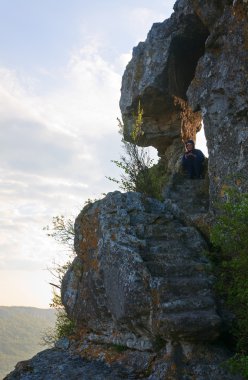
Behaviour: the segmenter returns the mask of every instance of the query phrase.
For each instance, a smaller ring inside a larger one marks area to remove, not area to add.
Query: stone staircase
[[[67,309],[77,321],[83,320],[92,331],[96,331],[93,337],[94,341],[121,344],[133,349],[150,350],[157,336],[167,341],[213,341],[218,335],[221,318],[217,315],[213,290],[213,277],[209,272],[210,264],[205,255],[207,245],[205,240],[192,223],[187,223],[177,215],[179,209],[184,215],[190,213],[172,199],[163,202],[132,192],[124,194],[115,192],[82,211],[76,222],[76,233],[75,246],[78,253],[75,263],[75,271],[72,265],[63,281],[63,303],[69,302]],[[195,181],[196,185],[191,182],[186,186],[192,197],[192,189],[198,190],[201,181]],[[183,189],[183,182],[177,181],[176,185]],[[79,263],[83,269],[82,273],[78,273]],[[130,333],[135,335],[130,343]],[[171,188],[172,197],[176,197]],[[198,204],[203,200],[199,198]]]
[[[185,177],[184,173],[180,172],[174,175],[170,185],[167,186],[164,192],[165,202],[167,203],[167,207],[172,210],[173,214],[177,216],[181,220],[182,220],[188,225],[194,226],[199,231],[206,237],[208,238],[209,232],[209,227],[211,224],[211,218],[209,212],[209,178],[206,169],[204,179],[193,180]]]
[[[178,173],[174,175],[174,176],[171,184],[166,188],[164,196],[165,196],[165,199],[170,199],[174,203],[181,209],[186,213],[190,215],[198,214],[207,214],[209,207],[209,179],[207,173],[203,179],[196,179],[194,180],[186,178],[183,173]]]
[[[149,222],[145,228],[143,236],[146,242],[140,252],[144,263],[151,276],[150,287],[153,299],[152,330],[166,331],[165,335],[169,336],[174,339],[182,339],[189,340],[196,337],[208,340],[214,339],[217,335],[220,322],[220,318],[216,313],[216,307],[213,292],[213,277],[210,273],[210,263],[203,253],[207,248],[205,241],[194,227],[185,225],[175,217],[165,212],[157,211],[148,207],[147,219]],[[171,190],[174,197],[173,201],[178,201],[177,206],[192,215],[200,209],[201,213],[206,213],[207,199],[199,196],[192,208],[189,199],[178,198]],[[186,183],[179,180],[175,186],[177,191],[191,193],[191,203],[193,191],[202,194],[205,185],[204,180],[192,181],[186,180]]]

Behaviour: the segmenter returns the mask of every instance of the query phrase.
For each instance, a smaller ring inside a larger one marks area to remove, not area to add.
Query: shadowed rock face
[[[4,380],[77,380],[81,379],[90,380],[136,380],[140,379],[149,380],[218,380],[242,380],[242,377],[229,374],[222,364],[225,359],[229,356],[226,351],[217,346],[209,345],[202,346],[195,344],[171,344],[162,350],[159,355],[149,352],[143,352],[132,350],[127,350],[119,355],[112,349],[91,344],[76,344],[72,340],[69,349],[55,348],[43,351],[38,354],[31,359],[17,364],[15,370],[8,375]]]
[[[247,130],[248,116],[248,88],[247,84],[248,68],[248,2],[244,0],[213,0],[209,1],[199,0],[178,0],[174,7],[175,11],[170,19],[158,24],[154,24],[145,41],[139,44],[133,51],[133,56],[123,76],[120,105],[125,125],[125,138],[130,140],[130,135],[139,100],[144,110],[143,138],[138,142],[142,145],[154,145],[163,158],[169,174],[178,170],[175,164],[182,153],[183,148],[182,141],[188,138],[194,139],[200,128],[201,118],[203,118],[209,153],[210,201],[210,207],[228,185],[235,184],[242,190],[248,191],[247,171],[248,167],[248,134]]]
[[[248,3],[242,0],[232,2],[228,1],[216,2],[218,1],[207,2],[192,0],[192,4],[195,10],[204,23],[211,31],[206,43],[205,54],[199,60],[194,78],[188,90],[187,95],[192,108],[196,111],[201,111],[203,118],[209,153],[210,201],[212,202],[221,195],[223,190],[226,186],[236,184],[243,192],[248,190],[247,174],[248,170],[248,88],[247,84],[248,72]]]
[[[171,344],[162,350],[161,355],[157,355],[153,353],[129,350],[118,354],[109,348],[94,345],[80,344],[71,341],[69,349],[54,348],[50,350],[42,351],[31,359],[17,364],[16,369],[3,379],[6,380],[75,380],[83,379],[106,380],[121,380],[125,379],[130,380],[142,379],[153,380],[180,380],[184,379],[193,380],[243,380],[240,376],[229,374],[221,363],[227,358],[226,352],[219,347],[214,347],[209,345],[203,346],[195,344]],[[92,356],[89,355],[90,351]]]

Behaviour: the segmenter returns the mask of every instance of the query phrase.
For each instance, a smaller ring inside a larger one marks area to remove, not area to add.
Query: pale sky
[[[123,1],[105,0],[0,0],[0,145],[0,256],[0,305],[15,305],[48,307],[52,294],[49,284],[51,277],[46,268],[66,256],[65,249],[46,236],[43,227],[51,223],[53,216],[62,215],[75,218],[88,198],[97,198],[101,193],[115,190],[116,186],[107,180],[105,176],[118,176],[117,170],[110,161],[119,158],[121,147],[116,118],[120,116],[119,105],[121,78],[126,65],[131,57],[132,48],[145,38],[153,22],[159,22],[169,17],[173,10],[174,0],[127,0]]]

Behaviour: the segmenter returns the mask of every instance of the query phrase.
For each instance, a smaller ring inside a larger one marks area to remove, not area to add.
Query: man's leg
[[[193,159],[194,172],[195,176],[197,179],[201,178],[201,176],[203,169],[202,162],[199,160],[195,159],[194,161]]]
[[[188,178],[193,179],[194,177],[194,160],[188,159],[184,164],[183,166],[184,168],[187,172]]]

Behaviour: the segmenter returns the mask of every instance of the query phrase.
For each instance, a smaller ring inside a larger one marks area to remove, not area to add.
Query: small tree
[[[57,216],[52,218],[52,227],[48,226],[44,227],[44,230],[47,231],[47,235],[55,239],[59,243],[65,246],[69,249],[70,254],[68,260],[63,264],[54,263],[52,268],[48,269],[53,276],[55,281],[49,284],[53,287],[53,295],[52,300],[50,307],[54,308],[56,312],[56,321],[54,329],[51,329],[45,332],[42,338],[43,344],[52,346],[57,340],[61,338],[69,335],[73,333],[75,326],[73,321],[69,319],[61,300],[61,296],[60,293],[62,280],[66,272],[69,268],[75,255],[74,246],[74,227],[72,219],[67,219],[63,216]]]
[[[71,219],[67,219],[62,215],[57,216],[53,217],[52,222],[52,226],[47,226],[42,229],[46,231],[47,231],[47,236],[51,237],[60,244],[61,244],[67,247],[70,251],[74,252],[74,224],[72,220]]]
[[[120,177],[120,180],[112,177],[106,177],[110,180],[118,184],[121,190],[126,191],[136,191],[155,198],[161,198],[162,188],[165,182],[166,178],[163,168],[161,164],[154,165],[154,161],[150,158],[149,151],[143,147],[138,147],[138,144],[144,133],[142,129],[143,121],[143,111],[139,101],[138,109],[131,135],[133,142],[127,142],[124,138],[124,124],[118,118],[119,131],[122,136],[122,142],[124,154],[120,155],[120,160],[111,160],[115,165],[123,171]]]

